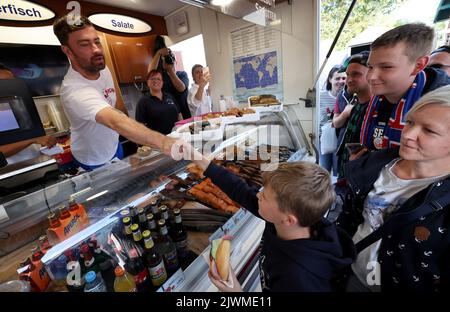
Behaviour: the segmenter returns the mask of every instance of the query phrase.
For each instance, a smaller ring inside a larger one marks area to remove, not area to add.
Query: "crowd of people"
[[[102,47],[96,30],[87,18],[81,16],[75,25],[62,16],[54,23],[54,32],[71,64],[61,86],[61,101],[71,125],[71,150],[76,163],[87,170],[98,168],[114,157],[122,158],[119,134],[139,144],[157,147],[175,159],[190,159],[205,170],[206,175],[235,201],[266,222],[261,242],[259,266],[263,291],[337,291],[336,279],[345,275],[346,291],[450,291],[450,139],[448,135],[450,131],[450,65],[449,46],[444,46],[432,51],[434,30],[423,24],[406,24],[388,31],[374,41],[369,51],[353,55],[344,66],[334,66],[328,75],[326,89],[320,95],[321,125],[331,121],[338,137],[337,151],[320,156],[320,165],[303,162],[281,164],[276,170],[263,173],[264,187],[260,190],[254,189],[228,171],[214,164],[187,143],[167,137],[177,120],[211,112],[211,102],[207,86],[212,78],[208,69],[198,64],[191,69],[194,83],[189,90],[186,71],[175,71],[175,57],[162,41],[157,42],[147,78],[148,92],[138,102],[135,121],[116,109],[116,93],[111,73],[106,65]],[[336,221],[324,217],[337,200],[330,174],[331,169],[339,179],[337,183],[348,190],[348,196]],[[211,272],[211,280],[221,291],[243,291],[236,275],[232,270],[233,287],[229,287]],[[52,144],[42,140],[29,143]]]

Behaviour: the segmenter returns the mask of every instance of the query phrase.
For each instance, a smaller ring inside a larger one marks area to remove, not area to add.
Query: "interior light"
[[[86,201],[89,201],[99,197],[107,193],[108,191],[109,190],[105,190],[103,191],[102,191],[86,199]]]
[[[192,5],[197,7],[204,8],[209,1],[203,0],[178,0],[181,2]]]
[[[234,1],[232,0],[212,0],[211,4],[217,6],[226,6],[230,4],[230,3]]]

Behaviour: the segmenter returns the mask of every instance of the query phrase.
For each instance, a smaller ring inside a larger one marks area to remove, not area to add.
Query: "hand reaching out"
[[[55,138],[51,136],[44,136],[36,138],[35,139],[34,143],[36,143],[44,147],[49,147],[49,148],[55,145],[57,142],[56,138]]]

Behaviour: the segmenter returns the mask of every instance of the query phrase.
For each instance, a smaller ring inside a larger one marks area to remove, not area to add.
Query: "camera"
[[[165,56],[164,55],[164,59],[165,63],[170,65],[174,64],[175,60],[175,58],[174,54],[170,51],[169,50],[169,54]]]

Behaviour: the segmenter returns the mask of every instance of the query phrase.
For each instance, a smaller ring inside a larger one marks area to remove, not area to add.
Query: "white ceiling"
[[[181,2],[177,0],[85,0],[88,2],[104,5],[127,9],[129,10],[161,16],[166,16],[179,8],[187,4]]]

